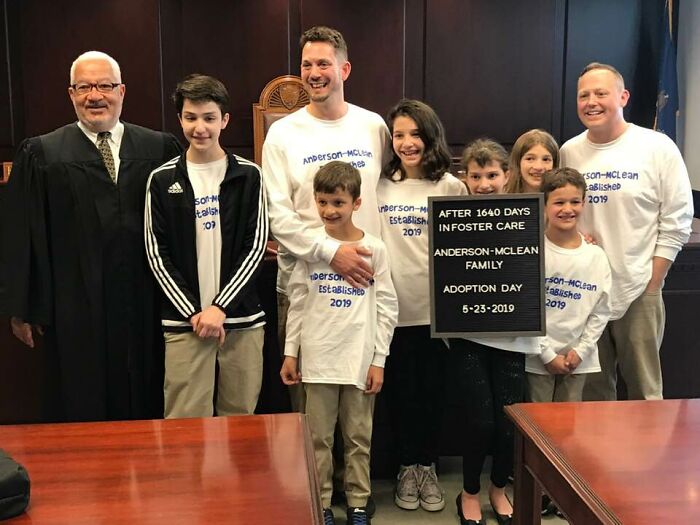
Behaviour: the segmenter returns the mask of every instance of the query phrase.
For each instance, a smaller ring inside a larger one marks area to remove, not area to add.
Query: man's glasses
[[[121,83],[115,83],[102,82],[98,83],[78,83],[70,85],[70,88],[78,95],[85,95],[91,92],[94,87],[99,93],[107,94],[112,92],[117,87],[121,85]]]

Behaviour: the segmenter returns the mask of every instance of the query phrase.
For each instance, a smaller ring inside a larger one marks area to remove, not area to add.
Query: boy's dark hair
[[[228,112],[229,102],[229,95],[227,90],[223,83],[214,77],[200,74],[191,74],[178,83],[175,90],[172,95],[172,99],[176,106],[178,115],[181,115],[185,99],[198,103],[211,101],[217,104],[221,111],[222,116]]]
[[[325,26],[314,26],[314,27],[307,29],[302,35],[300,39],[300,47],[302,50],[307,42],[324,42],[330,44],[335,50],[337,56],[346,60],[348,59],[348,52],[347,43],[340,32],[332,28]]]
[[[392,137],[394,130],[394,120],[398,117],[402,116],[410,118],[416,123],[420,137],[424,144],[424,149],[421,161],[421,167],[426,178],[433,181],[440,180],[449,169],[451,164],[451,157],[446,143],[444,127],[434,110],[426,104],[417,100],[403,99],[391,109],[387,116],[387,123]],[[394,181],[406,179],[406,174],[401,165],[401,161],[392,148],[392,157],[382,170],[382,176]],[[395,180],[394,175],[399,169],[400,177]]]
[[[361,176],[359,170],[350,164],[342,161],[332,161],[320,167],[314,177],[313,182],[314,193],[324,193],[333,194],[339,189],[342,191],[347,191],[352,197],[354,202],[360,197],[361,185]]]
[[[483,168],[490,162],[495,161],[499,163],[501,168],[504,173],[508,170],[509,158],[508,153],[502,145],[491,139],[487,138],[481,138],[475,140],[467,145],[464,150],[462,155],[461,164],[464,169],[468,171],[468,166],[469,162],[473,161]]]
[[[545,204],[552,192],[569,184],[582,191],[582,197],[586,196],[586,183],[584,178],[579,171],[573,168],[568,167],[556,168],[545,173],[543,180],[541,189],[544,195]]]

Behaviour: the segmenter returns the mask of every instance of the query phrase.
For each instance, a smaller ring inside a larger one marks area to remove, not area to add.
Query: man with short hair
[[[268,132],[263,146],[262,165],[267,196],[271,231],[279,243],[278,262],[278,315],[280,348],[284,348],[288,303],[286,291],[288,281],[298,258],[310,263],[325,261],[352,286],[365,287],[371,283],[373,269],[360,257],[370,255],[369,251],[360,247],[344,245],[324,235],[321,221],[316,209],[313,192],[313,177],[321,166],[333,160],[347,161],[359,170],[362,178],[361,195],[363,205],[353,217],[358,227],[376,237],[381,235],[376,193],[384,156],[390,145],[388,128],[381,116],[344,101],[344,84],[351,72],[346,41],[338,30],[318,25],[305,31],[300,39],[301,55],[301,78],[310,100],[307,106],[273,123]],[[304,404],[303,390],[296,385],[292,388],[292,407],[303,412]],[[373,501],[369,498],[368,513],[373,515]],[[351,506],[364,506],[364,502],[351,502]]]
[[[578,81],[577,105],[578,115],[587,130],[565,143],[561,150],[561,165],[578,169],[585,177],[588,187],[587,201],[580,224],[582,232],[592,235],[606,252],[612,268],[612,316],[598,344],[602,371],[587,377],[584,400],[615,400],[619,365],[630,399],[662,399],[663,393],[659,351],[663,337],[665,314],[661,292],[666,274],[675,257],[689,237],[693,213],[692,193],[686,168],[677,146],[664,134],[626,122],[623,111],[631,94],[625,89],[623,76],[611,65],[591,62],[582,72]]]
[[[300,41],[302,55],[301,77],[311,102],[307,106],[273,124],[268,132],[263,148],[263,169],[268,196],[272,234],[280,242],[278,290],[283,294],[296,257],[309,261],[325,260],[354,285],[366,286],[373,273],[354,248],[319,238],[314,231],[321,223],[315,210],[312,187],[313,175],[320,166],[332,160],[345,160],[359,169],[363,177],[362,198],[365,205],[357,218],[360,227],[378,236],[380,225],[376,202],[376,188],[382,165],[382,158],[389,145],[388,129],[381,116],[344,101],[344,83],[350,75],[351,65],[348,59],[347,46],[340,32],[320,25],[306,31]]]
[[[326,261],[353,286],[367,286],[372,276],[372,270],[360,255],[368,255],[364,249],[342,245],[319,234],[322,224],[316,211],[312,185],[313,176],[320,166],[332,160],[343,160],[358,168],[362,177],[362,199],[365,204],[355,217],[359,227],[376,236],[380,236],[380,224],[377,206],[376,189],[382,166],[382,159],[389,146],[388,128],[379,115],[346,102],[344,98],[344,83],[350,75],[351,67],[344,38],[337,30],[322,26],[308,29],[301,37],[301,77],[311,102],[306,106],[271,125],[263,147],[262,165],[268,200],[271,231],[279,243],[277,284],[279,305],[280,341],[284,347],[284,326],[286,322],[286,287],[297,258],[309,262]]]
[[[173,136],[119,121],[126,89],[116,60],[102,52],[90,51],[79,56],[71,66],[68,92],[79,120],[42,136],[26,139],[18,149],[3,205],[2,244],[11,247],[2,276],[5,280],[5,294],[0,303],[0,312],[10,316],[13,334],[32,348],[36,332],[42,332],[59,390],[58,408],[50,419],[81,421],[159,417],[162,397],[158,371],[161,359],[155,353],[163,344],[158,329],[154,282],[146,262],[143,240],[143,215],[147,175],[163,162],[177,155],[181,149]]]

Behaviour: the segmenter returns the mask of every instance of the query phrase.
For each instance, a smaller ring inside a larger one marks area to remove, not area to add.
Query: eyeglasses
[[[107,94],[110,93],[117,87],[121,85],[121,83],[115,83],[102,82],[98,83],[79,83],[73,84],[69,86],[77,95],[85,95],[91,92],[94,87],[99,93]]]

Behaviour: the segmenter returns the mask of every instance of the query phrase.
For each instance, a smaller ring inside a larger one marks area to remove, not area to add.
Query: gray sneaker
[[[420,506],[419,497],[419,483],[420,485],[418,466],[416,465],[404,466],[402,465],[398,474],[395,495],[395,504],[399,507],[406,510],[415,510]]]
[[[439,484],[435,469],[435,465],[433,464],[429,467],[421,465],[417,467],[419,483],[419,504],[424,510],[433,512],[442,510],[445,506],[444,494]]]

